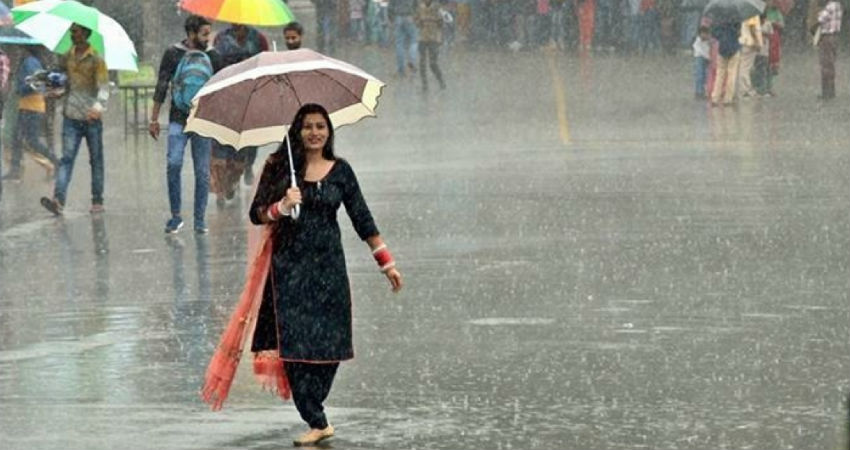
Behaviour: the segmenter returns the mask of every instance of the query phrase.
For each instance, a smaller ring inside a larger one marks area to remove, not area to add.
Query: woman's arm
[[[395,266],[395,262],[386,245],[380,235],[375,235],[365,239],[373,255],[380,266],[385,266],[386,268],[382,267],[382,271],[390,282],[393,292],[399,292],[403,286],[403,282],[401,274]]]

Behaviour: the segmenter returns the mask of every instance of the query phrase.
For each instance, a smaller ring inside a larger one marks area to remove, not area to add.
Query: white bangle
[[[279,201],[279,203],[278,207],[282,216],[290,216],[291,214],[291,209],[289,209],[285,207],[283,199]]]

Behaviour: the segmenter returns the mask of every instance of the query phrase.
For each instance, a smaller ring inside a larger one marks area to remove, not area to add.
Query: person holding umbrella
[[[18,102],[17,130],[12,149],[12,155],[10,172],[5,175],[5,179],[20,181],[22,172],[22,159],[25,145],[36,153],[44,162],[49,179],[53,178],[54,170],[58,161],[49,147],[42,142],[39,136],[44,128],[47,107],[46,94],[47,83],[40,83],[33,80],[36,76],[46,74],[41,62],[42,56],[41,46],[30,45],[22,47],[24,53],[22,61],[18,68],[15,79],[15,88],[19,97]],[[48,135],[51,140],[53,135]]]
[[[343,204],[357,233],[369,246],[381,272],[387,277],[395,293],[402,289],[402,277],[372,218],[353,170],[346,160],[334,156],[334,131],[327,110],[318,104],[305,104],[296,114],[288,135],[298,187],[290,187],[290,162],[285,144],[267,159],[249,214],[253,224],[271,226],[273,252],[271,270],[251,350],[276,349],[283,360],[286,375],[292,389],[293,400],[303,420],[310,426],[310,430],[295,440],[296,445],[314,444],[333,435],[334,430],[325,417],[322,404],[327,397],[340,362],[353,358],[350,291],[336,211]],[[298,219],[294,220],[291,215],[297,204],[302,208]]]
[[[54,193],[53,198],[41,197],[41,205],[56,215],[61,215],[64,207],[74,165],[82,139],[85,138],[89,150],[92,175],[91,180],[92,204],[90,213],[103,213],[104,170],[103,133],[102,114],[107,104],[109,96],[107,67],[103,58],[96,53],[88,41],[92,33],[90,29],[75,23],[70,26],[70,35],[73,46],[60,62],[60,70],[67,73],[68,83],[63,109],[62,154],[56,173]]]
[[[254,372],[285,399],[291,395],[299,414],[311,429],[294,440],[296,446],[315,444],[334,435],[334,429],[325,416],[323,404],[329,393],[340,362],[353,359],[351,297],[337,214],[339,207],[344,206],[358,236],[368,244],[380,270],[387,278],[394,293],[402,288],[402,277],[371,215],[351,165],[334,153],[334,130],[328,111],[318,104],[308,103],[299,109],[292,120],[285,142],[266,161],[249,213],[251,223],[263,226],[262,249],[250,265],[243,296],[209,366],[202,397],[218,409],[229,391],[246,333],[250,333],[251,351],[255,353]],[[296,179],[295,187],[290,183],[293,171]]]

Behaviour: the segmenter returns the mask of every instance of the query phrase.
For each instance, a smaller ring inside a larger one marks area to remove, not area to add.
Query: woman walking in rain
[[[325,415],[323,404],[329,393],[340,362],[353,359],[351,298],[337,215],[340,205],[344,205],[356,232],[369,246],[381,272],[385,275],[396,293],[402,286],[402,277],[372,218],[351,166],[334,154],[334,131],[327,112],[321,105],[306,104],[297,112],[288,133],[297,185],[291,187],[289,159],[285,143],[267,159],[249,214],[252,223],[265,226],[268,238],[249,272],[243,298],[225,333],[208,370],[202,397],[216,408],[220,406],[227,394],[241,347],[237,335],[253,332],[251,350],[255,353],[254,371],[263,383],[277,390],[286,399],[290,390],[297,410],[310,429],[293,442],[297,446],[314,444],[335,435]],[[262,292],[260,305],[248,306],[246,291]]]

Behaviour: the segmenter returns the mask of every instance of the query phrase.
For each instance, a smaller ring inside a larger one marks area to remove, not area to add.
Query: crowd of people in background
[[[646,54],[670,53],[690,48],[702,23],[702,13],[709,0],[435,0],[443,18],[443,43],[447,46],[461,42],[476,47],[500,48],[517,51],[550,47],[568,51],[575,50]],[[311,0],[316,8],[319,41],[315,47],[321,52],[333,52],[340,41],[378,45],[389,47],[401,37],[410,35],[410,24],[403,17],[412,15],[418,0]],[[772,0],[785,18],[787,32],[793,35],[795,41],[803,39],[807,34],[819,0]]]
[[[803,37],[818,48],[822,79],[821,100],[835,98],[835,64],[843,15],[840,0],[767,0],[764,13],[740,23],[712,23],[703,14],[707,0],[311,0],[315,7],[317,51],[334,56],[339,45],[378,45],[395,54],[396,78],[420,77],[422,90],[428,91],[432,76],[441,90],[448,86],[438,56],[458,43],[473,51],[484,47],[509,52],[545,49],[553,51],[660,55],[680,49],[694,55],[694,97],[717,106],[735,104],[738,100],[774,96],[783,47],[791,36]],[[40,46],[18,46],[10,51],[10,58],[0,51],[0,79],[16,114],[5,119],[14,131],[4,144],[11,149],[10,167],[2,176],[5,182],[21,181],[23,149],[27,149],[55,185],[53,194],[42,199],[44,208],[61,215],[79,146],[85,138],[91,156],[92,184],[91,212],[103,211],[104,172],[101,115],[109,95],[104,61],[85,43],[87,28],[75,27],[79,42],[68,55],[55,55]],[[234,198],[241,184],[252,185],[257,148],[237,150],[182,131],[189,111],[171,98],[167,129],[167,181],[171,213],[164,230],[174,234],[182,227],[181,176],[185,147],[190,144],[195,172],[194,231],[206,233],[205,213],[207,196],[212,193],[221,207]],[[246,25],[228,25],[212,37],[212,24],[199,17],[186,39],[170,47],[162,57],[148,132],[156,139],[160,135],[159,113],[169,88],[174,92],[175,72],[186,54],[203,53],[208,62],[194,61],[211,73],[270,49],[270,40],[263,32]],[[68,73],[67,85],[51,90],[49,83],[33,84],[29,79],[57,66]],[[300,48],[305,28],[294,21],[279,31],[288,50]],[[60,155],[54,148],[54,139],[41,140],[45,136],[54,136],[54,112],[59,102],[64,106]]]
[[[778,0],[769,0],[762,15],[755,15],[740,22],[728,22],[712,24],[704,19],[693,42],[695,95],[697,99],[709,99],[712,106],[733,106],[738,99],[750,99],[775,96],[774,81],[779,73],[782,52],[783,32],[787,24]],[[822,82],[820,100],[832,100],[835,96],[835,62],[837,51],[837,37],[841,30],[842,8],[838,0],[820,0],[813,5],[808,28],[812,35],[812,43],[818,48]]]

